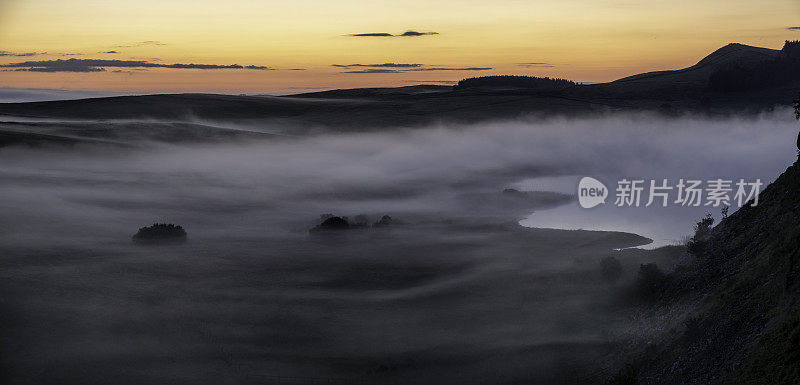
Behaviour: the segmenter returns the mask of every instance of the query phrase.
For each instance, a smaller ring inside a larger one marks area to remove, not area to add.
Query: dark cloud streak
[[[548,68],[555,67],[554,65],[549,63],[543,62],[527,62],[523,63],[515,63],[519,66],[527,68],[533,67]]]
[[[6,51],[0,51],[0,56],[21,57],[27,57],[39,55],[46,54],[46,52],[38,53],[40,52],[27,52],[21,53]]]
[[[379,64],[347,64],[349,65],[333,64],[332,67],[343,68],[361,67],[382,68],[415,68],[423,66],[422,64],[414,63],[383,63]]]
[[[358,34],[351,34],[348,36],[357,37],[391,37],[395,36],[389,33],[360,33]]]
[[[59,69],[61,68],[43,67],[32,67],[28,68],[18,68],[13,71],[43,72],[103,72],[106,70],[104,68],[94,67],[78,67],[67,70]]]
[[[146,41],[142,41],[126,45],[119,45],[116,47],[121,48],[129,48],[133,47],[150,46],[164,46],[168,44],[161,42],[152,40],[148,40]]]
[[[428,68],[416,68],[405,70],[403,70],[409,72],[416,71],[481,71],[492,70],[492,67],[466,67],[458,68],[436,67],[432,67]]]
[[[387,68],[369,68],[362,70],[345,71],[341,73],[354,74],[365,74],[388,73],[419,72],[436,71],[483,71],[492,70],[492,67],[456,67],[452,68],[448,67],[423,67],[423,65],[419,65],[414,67],[392,67],[392,69]],[[350,68],[350,67],[338,65],[333,65],[342,68]],[[370,65],[359,65],[363,67],[374,67]],[[385,67],[391,67],[389,66],[382,66]],[[392,64],[391,62],[386,64]]]
[[[416,37],[423,36],[438,35],[438,32],[420,32],[412,30],[408,30],[405,32],[397,35],[389,33],[383,32],[362,33],[352,34],[346,35],[353,37]]]
[[[382,69],[375,68],[371,69],[357,70],[349,71],[345,71],[341,73],[356,74],[365,74],[386,73],[400,73],[404,71],[389,69]]]
[[[228,65],[206,64],[197,64],[193,63],[187,64],[178,63],[174,64],[166,64],[156,63],[140,60],[113,60],[91,59],[72,59],[65,60],[60,59],[56,60],[29,61],[16,63],[2,64],[0,67],[11,68],[18,68],[23,71],[27,70],[35,72],[103,72],[105,67],[122,68],[161,68],[184,69],[201,69],[205,70],[216,69],[239,69],[262,70],[272,70],[268,67],[251,65],[245,67],[237,64]]]
[[[411,30],[409,30],[398,36],[405,37],[413,37],[431,35],[438,35],[438,32],[419,32]]]

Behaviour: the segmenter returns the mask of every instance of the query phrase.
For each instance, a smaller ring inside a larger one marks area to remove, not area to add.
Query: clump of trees
[[[187,233],[182,226],[178,225],[162,223],[157,223],[150,226],[140,228],[137,233],[133,235],[132,239],[134,243],[149,244],[178,243],[183,243],[187,241]]]
[[[558,78],[543,77],[508,75],[501,75],[497,76],[489,76],[468,78],[459,81],[453,89],[464,89],[486,87],[510,87],[531,89],[544,90],[557,90],[576,85],[574,81]]]
[[[701,218],[694,226],[694,234],[686,244],[687,250],[690,254],[696,255],[700,255],[704,249],[708,237],[715,220],[710,213],[707,213],[705,217]]]
[[[335,216],[331,214],[324,214],[319,217],[323,221],[309,230],[312,233],[316,233],[330,231],[349,230],[369,227],[367,215],[357,215],[352,222],[347,216]],[[374,228],[388,227],[394,225],[399,224],[398,220],[394,220],[388,215],[384,215],[371,226]]]
[[[709,88],[715,91],[726,92],[749,91],[767,88],[800,80],[800,42],[787,40],[778,57],[764,61],[753,66],[734,65],[719,69],[711,74],[709,78]]]

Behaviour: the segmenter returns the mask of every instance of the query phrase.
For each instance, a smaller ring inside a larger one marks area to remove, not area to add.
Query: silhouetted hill
[[[716,70],[709,77],[709,86],[713,91],[732,92],[751,91],[773,87],[788,82],[800,82],[800,41],[787,41],[780,53],[766,60],[751,64],[735,63]]]
[[[708,81],[711,74],[720,69],[733,65],[750,67],[764,61],[778,56],[781,51],[766,48],[756,47],[735,43],[731,43],[715,51],[702,59],[696,64],[686,68],[675,70],[657,71],[628,76],[609,83],[590,85],[584,88],[618,98],[633,98],[638,97],[676,99],[700,95],[709,90]]]

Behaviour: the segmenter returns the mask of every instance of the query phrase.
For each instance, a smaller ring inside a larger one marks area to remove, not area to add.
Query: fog
[[[627,323],[625,292],[642,255],[613,251],[648,242],[632,234],[544,230],[550,228],[633,232],[656,241],[655,246],[676,242],[706,210],[719,218],[717,208],[615,208],[613,191],[618,179],[738,179],[771,181],[795,159],[796,123],[788,110],[747,118],[666,118],[645,114],[586,119],[521,120],[475,125],[438,125],[424,128],[196,144],[175,144],[132,140],[126,147],[89,145],[0,148],[0,275],[4,331],[0,336],[0,368],[8,383],[278,383],[310,383],[293,377],[314,377],[313,381],[379,383],[560,383],[591,378]],[[387,229],[369,228],[316,236],[308,232],[326,212],[351,218],[364,214],[373,223],[384,214],[403,222]],[[190,242],[181,246],[134,246],[129,239],[138,228],[157,222],[177,223],[187,228]],[[574,196],[580,176],[595,176],[612,189],[607,204],[590,210],[579,208]],[[598,261],[611,254],[621,259],[626,269],[624,280],[610,284],[599,278]],[[530,193],[502,193],[508,187]],[[675,260],[657,260],[667,269]]]

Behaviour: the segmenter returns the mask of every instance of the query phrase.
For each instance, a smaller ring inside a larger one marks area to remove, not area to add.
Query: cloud
[[[244,67],[245,69],[256,70],[275,70],[272,68],[265,66],[249,65]]]
[[[109,51],[100,52],[100,53],[113,54],[117,54],[121,52],[115,50],[111,50]]]
[[[543,62],[525,62],[523,63],[516,63],[516,65],[527,68],[534,67],[547,68],[551,67],[555,67],[554,65],[549,63]]]
[[[104,68],[94,67],[76,67],[65,70],[60,68],[48,67],[31,67],[29,68],[19,68],[14,70],[17,71],[42,72],[104,72],[105,70]]]
[[[347,64],[349,65],[334,64],[331,66],[341,68],[361,67],[384,68],[415,68],[423,66],[423,64],[413,63],[384,63],[380,64]]]
[[[60,56],[81,56],[84,54],[80,53],[59,53]]]
[[[785,29],[789,30],[800,30],[800,26],[797,26],[793,27],[789,27]]]
[[[360,33],[358,34],[351,34],[348,36],[357,37],[391,37],[395,36],[389,33]]]
[[[389,33],[383,32],[361,33],[354,34],[350,34],[347,36],[356,37],[414,37],[434,35],[438,35],[438,32],[420,32],[412,30],[408,30],[405,32],[397,35]]]
[[[270,67],[250,65],[246,67],[236,64],[228,65],[206,64],[197,64],[193,63],[187,64],[178,63],[174,64],[165,64],[157,63],[141,60],[113,60],[91,59],[77,59],[74,58],[66,60],[59,59],[55,60],[29,61],[16,63],[2,64],[0,67],[11,68],[17,68],[22,71],[45,72],[101,72],[105,70],[105,67],[122,68],[161,68],[184,69],[244,69],[269,70]]]
[[[142,41],[129,44],[125,45],[119,45],[116,47],[123,48],[137,47],[146,46],[164,46],[168,44],[161,42],[152,40],[148,40],[146,41]]]
[[[193,63],[187,64],[178,63],[174,64],[157,64],[153,67],[173,68],[180,69],[241,69],[245,67],[237,64],[227,65],[203,64],[197,64]]]
[[[492,70],[492,67],[427,67],[423,64],[413,63],[384,63],[382,64],[361,64],[339,65],[335,64],[331,66],[347,69],[358,67],[367,67],[366,69],[345,71],[341,73],[356,74],[396,73],[407,72],[438,71],[481,71]]]
[[[437,67],[430,67],[428,68],[416,68],[405,70],[403,71],[410,71],[408,72],[415,71],[481,71],[492,70],[492,67],[463,67],[459,68]]]
[[[22,53],[6,51],[0,51],[0,56],[22,57],[27,57],[45,54],[45,52],[40,53],[38,52],[26,52]]]
[[[373,69],[356,70],[343,72],[341,73],[358,74],[365,74],[386,73],[399,73],[404,71],[389,69],[379,69],[375,68]]]
[[[431,35],[438,35],[438,32],[419,32],[411,30],[409,30],[398,36],[405,37],[413,37]]]

